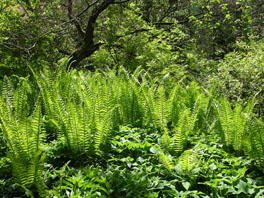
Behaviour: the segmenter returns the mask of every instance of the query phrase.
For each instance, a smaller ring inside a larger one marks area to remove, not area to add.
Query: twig
[[[82,12],[75,16],[77,17],[77,18],[81,16],[83,14],[91,7],[100,1],[101,0],[98,0],[93,3],[88,5]]]

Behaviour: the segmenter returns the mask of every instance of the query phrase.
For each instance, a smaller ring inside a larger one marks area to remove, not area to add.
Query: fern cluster
[[[133,75],[129,75],[125,70],[120,69],[117,74],[110,72],[108,74],[98,72],[91,74],[77,73],[73,71],[69,73],[60,70],[53,76],[47,68],[40,74],[34,74],[42,96],[44,109],[49,121],[57,127],[58,131],[58,138],[62,137],[70,149],[75,153],[86,152],[90,149],[95,150],[98,154],[101,152],[100,147],[105,144],[109,135],[110,129],[118,129],[119,125],[129,124],[140,127],[147,127],[153,124],[154,128],[160,130],[166,135],[170,136],[172,140],[169,144],[173,147],[176,152],[180,152],[184,150],[185,140],[189,134],[195,133],[195,125],[200,109],[200,99],[203,98],[201,89],[192,95],[178,83],[171,87],[171,92],[168,92],[165,85],[158,84],[153,80],[147,80],[144,73],[139,74],[137,70]],[[194,83],[189,89],[191,90],[198,86]],[[172,133],[165,133],[171,130],[175,131]]]
[[[250,122],[248,129],[248,130],[243,140],[243,145],[244,145],[243,149],[249,156],[257,161],[259,167],[263,170],[264,170],[264,126],[264,122],[259,119],[255,118]]]
[[[110,71],[107,73],[102,73],[98,71],[92,74],[72,71],[70,72],[64,72],[60,68],[53,76],[48,69],[44,69],[41,74],[34,74],[42,96],[44,109],[50,122],[58,129],[58,138],[62,138],[72,152],[76,154],[83,153],[90,153],[95,151],[96,154],[101,155],[113,128],[118,129],[119,125],[124,125],[128,124],[144,128],[152,126],[162,133],[160,144],[164,151],[179,155],[185,150],[189,134],[194,136],[200,127],[198,121],[203,122],[208,107],[209,99],[201,88],[196,83],[192,83],[187,87],[181,83],[173,82],[167,83],[165,79],[162,83],[148,77],[146,72],[138,70],[131,75],[121,68],[118,72]]]
[[[244,109],[237,103],[233,109],[230,103],[224,98],[218,103],[218,129],[224,142],[227,147],[231,147],[237,151],[243,151],[258,162],[263,169],[264,153],[264,124],[261,120],[256,118],[253,113],[254,101],[252,99]]]
[[[185,173],[186,174],[191,174],[191,173],[195,167],[199,166],[199,165],[201,157],[199,157],[199,145],[196,145],[193,149],[189,149],[184,151],[177,159],[171,155],[166,152],[165,152],[162,150],[159,151],[159,160],[162,165],[170,172],[172,172],[178,169],[179,169]],[[176,162],[176,163],[174,162],[175,160]]]
[[[183,170],[190,171],[198,162],[198,149],[187,149],[188,138],[206,130],[212,130],[216,126],[226,146],[231,147],[238,151],[243,151],[253,158],[262,163],[264,151],[264,125],[262,121],[254,117],[252,110],[255,103],[251,102],[244,110],[238,103],[233,109],[228,101],[224,98],[218,103],[216,99],[216,86],[209,91],[204,90],[195,83],[191,83],[187,86],[179,82],[168,81],[164,78],[160,80],[150,78],[144,70],[137,70],[132,75],[121,68],[117,71],[87,73],[72,71],[66,72],[63,63],[55,73],[46,68],[41,72],[32,71],[36,84],[30,84],[28,78],[16,78],[15,83],[8,78],[4,79],[0,96],[0,127],[9,149],[9,157],[12,161],[14,172],[19,183],[25,186],[37,184],[40,194],[45,191],[41,188],[41,173],[45,159],[45,153],[43,149],[47,141],[47,136],[62,140],[75,157],[86,155],[102,155],[106,150],[108,142],[112,135],[118,131],[120,125],[130,125],[142,128],[150,128],[160,132],[159,151],[159,160],[170,172],[174,170],[174,156],[178,157],[178,164]],[[54,128],[45,132],[45,128]]]
[[[234,109],[234,111],[231,107],[231,104],[224,98],[222,98],[219,105],[218,111],[219,123],[218,128],[224,141],[226,146],[232,146],[236,151],[242,150],[242,146],[243,138],[245,134],[246,125],[248,120],[246,116],[246,112],[243,112],[242,109],[241,105],[237,104]]]
[[[1,128],[9,149],[8,155],[12,162],[13,170],[14,175],[19,183],[26,188],[30,188],[30,186],[35,185],[39,190],[40,194],[44,194],[43,184],[41,179],[43,164],[45,161],[45,154],[44,150],[45,142],[45,131],[43,127],[42,114],[41,110],[40,99],[36,101],[31,114],[30,113],[29,101],[28,97],[30,90],[28,87],[28,83],[27,79],[20,79],[18,88],[16,89],[12,86],[9,79],[5,77],[0,99],[0,118]]]

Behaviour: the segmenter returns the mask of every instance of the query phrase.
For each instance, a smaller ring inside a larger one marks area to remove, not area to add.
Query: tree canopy
[[[150,56],[159,58],[164,50],[172,55],[170,59],[179,63],[186,60],[185,55],[189,53],[196,54],[204,58],[215,60],[220,59],[236,48],[235,44],[239,41],[248,41],[253,37],[258,40],[263,34],[262,14],[263,6],[262,1],[256,1],[234,0],[230,1],[218,0],[192,0],[188,1],[180,0],[169,0],[164,1],[150,0],[143,1],[139,0],[98,0],[93,1],[69,0],[41,1],[3,0],[0,6],[1,30],[0,46],[1,60],[1,69],[12,74],[12,70],[20,71],[16,66],[16,62],[23,64],[38,62],[42,60],[49,62],[57,61],[65,55],[71,58],[70,64],[75,68],[87,64],[95,53],[103,59],[109,60],[108,66],[123,65],[134,70],[137,64],[147,68],[151,61]],[[167,63],[161,70],[167,68]]]

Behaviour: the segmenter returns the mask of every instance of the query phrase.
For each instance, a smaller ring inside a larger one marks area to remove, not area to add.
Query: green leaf
[[[247,194],[247,190],[248,186],[247,183],[243,182],[245,181],[240,180],[237,186],[236,186],[238,189],[240,191],[246,194]]]
[[[190,184],[191,186],[190,182],[183,182],[182,184],[185,189],[188,190],[189,190]]]
[[[159,154],[159,150],[157,148],[153,147],[151,147],[150,150],[151,153],[155,154]]]

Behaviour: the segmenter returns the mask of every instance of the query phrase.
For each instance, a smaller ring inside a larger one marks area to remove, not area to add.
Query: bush
[[[240,43],[237,44],[238,50],[230,53],[220,62],[216,71],[211,73],[207,78],[207,83],[212,84],[218,82],[222,89],[224,95],[228,97],[229,100],[233,102],[237,101],[245,104],[248,98],[252,97],[258,94],[257,97],[259,104],[256,106],[259,107],[260,112],[262,112],[261,107],[263,107],[263,100],[264,92],[262,91],[264,88],[264,64],[263,60],[264,52],[264,40],[261,40],[257,42],[251,42],[250,44]]]

